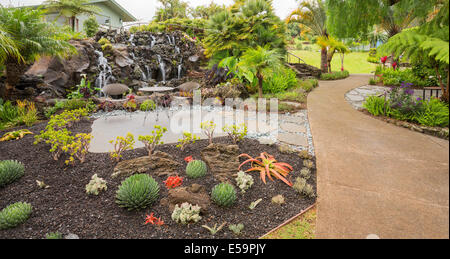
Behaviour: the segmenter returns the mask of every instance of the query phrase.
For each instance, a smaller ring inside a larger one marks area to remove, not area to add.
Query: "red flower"
[[[173,189],[178,187],[182,185],[184,179],[178,176],[172,177],[174,176],[170,177],[165,181],[164,182],[167,188],[169,189]]]
[[[161,220],[161,217],[159,218],[154,217],[154,213],[151,213],[149,216],[148,214],[146,220],[145,225],[150,224],[160,226],[164,225],[164,221]]]
[[[194,160],[192,156],[188,156],[190,157],[186,157],[184,160],[188,163],[189,163]]]
[[[381,58],[381,61],[384,65],[387,61],[388,57],[386,56]]]

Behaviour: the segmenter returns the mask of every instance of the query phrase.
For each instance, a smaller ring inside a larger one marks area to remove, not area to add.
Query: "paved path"
[[[418,133],[377,120],[353,109],[343,96],[352,89],[368,84],[369,76],[352,76],[345,80],[330,82],[321,82],[319,87],[308,96],[309,119],[317,158],[318,172],[318,211],[317,238],[365,238],[372,233],[383,239],[400,238],[449,238],[449,141]]]

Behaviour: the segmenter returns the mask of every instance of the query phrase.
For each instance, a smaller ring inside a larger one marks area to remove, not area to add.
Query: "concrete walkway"
[[[418,133],[377,120],[353,109],[344,97],[348,91],[367,84],[370,76],[352,76],[345,80],[329,82],[320,82],[320,87],[314,90],[308,97],[308,107],[311,130],[316,151],[318,170],[318,218],[316,234],[318,238],[365,238],[373,233],[383,239],[400,238],[449,238],[449,141]]]

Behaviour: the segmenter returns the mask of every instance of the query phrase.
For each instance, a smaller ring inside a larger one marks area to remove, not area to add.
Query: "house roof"
[[[118,3],[114,0],[91,0],[88,4],[104,3],[106,5],[118,13],[122,18],[123,22],[133,22],[138,20],[130,13]],[[22,7],[26,7],[30,8],[39,7],[43,5],[31,5],[29,6],[20,6]]]
[[[123,22],[133,22],[138,20],[124,8],[114,0],[93,0],[89,3],[92,4],[99,3],[103,3],[118,13],[119,13],[122,18]]]

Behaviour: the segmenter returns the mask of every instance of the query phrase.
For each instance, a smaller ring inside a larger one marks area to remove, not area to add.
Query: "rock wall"
[[[133,35],[128,32],[117,33],[116,31],[98,32],[94,38],[85,40],[73,40],[69,42],[79,51],[76,55],[65,59],[61,59],[54,57],[43,57],[32,65],[21,79],[14,97],[20,99],[32,99],[39,95],[40,99],[61,98],[76,87],[79,83],[83,74],[87,75],[89,81],[99,87],[103,86],[108,83],[123,83],[136,90],[142,87],[159,85],[170,86],[176,86],[187,81],[183,78],[189,71],[197,69],[201,60],[202,52],[195,42],[183,33],[179,31],[166,34],[145,32],[139,32]],[[107,38],[111,43],[112,47],[104,50],[98,42],[101,38]],[[105,64],[101,63],[101,56]]]

